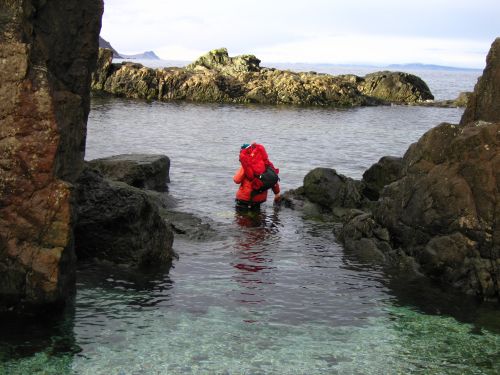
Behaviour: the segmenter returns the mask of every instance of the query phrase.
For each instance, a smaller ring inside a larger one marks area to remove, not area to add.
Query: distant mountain
[[[104,48],[111,49],[113,52],[113,57],[116,58],[122,58],[122,56],[112,47],[110,43],[99,36],[99,46],[100,48]]]
[[[152,51],[146,51],[145,53],[139,54],[130,55],[120,54],[121,58],[126,59],[133,59],[160,60],[160,58]]]
[[[407,64],[392,64],[385,67],[391,69],[405,69],[428,70],[437,70],[468,71],[474,71],[482,69],[467,68],[463,68],[447,66],[435,65],[431,64],[413,63]]]
[[[139,54],[129,55],[122,54],[118,52],[112,47],[110,43],[101,37],[99,35],[99,46],[100,48],[104,48],[111,49],[113,52],[113,58],[124,59],[130,59],[153,60],[160,60],[160,58],[152,51],[147,51],[143,53]]]

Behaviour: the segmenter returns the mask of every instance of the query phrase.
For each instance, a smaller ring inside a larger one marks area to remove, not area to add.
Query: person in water
[[[268,167],[277,175],[279,172],[269,159],[264,146],[256,143],[250,144],[242,144],[240,151],[239,158],[241,165],[239,169],[233,177],[235,183],[240,185],[236,195],[236,209],[259,209],[261,204],[267,200],[267,189],[264,190],[262,184],[262,176]],[[270,188],[275,195],[274,199],[275,203],[280,201],[280,187],[278,181]]]

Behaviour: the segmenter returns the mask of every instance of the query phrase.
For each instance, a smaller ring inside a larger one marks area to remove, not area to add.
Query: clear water
[[[330,224],[311,221],[292,210],[266,205],[260,215],[240,215],[234,212],[233,199],[236,187],[230,179],[238,166],[239,144],[255,140],[265,144],[273,161],[281,170],[283,190],[300,186],[305,173],[317,166],[332,167],[349,176],[359,178],[364,170],[384,155],[400,155],[428,129],[443,121],[458,123],[463,110],[395,106],[341,110],[254,106],[206,105],[184,103],[151,103],[113,98],[93,100],[89,122],[87,160],[119,153],[142,152],[167,154],[172,160],[170,192],[178,201],[178,209],[208,218],[219,235],[209,241],[198,241],[177,237],[174,246],[180,257],[168,273],[140,274],[114,267],[79,264],[78,289],[74,304],[63,316],[44,321],[0,322],[0,373],[23,374],[494,374],[500,373],[500,314],[497,306],[478,305],[474,301],[425,283],[406,280],[403,275],[389,274],[345,251],[335,240]]]

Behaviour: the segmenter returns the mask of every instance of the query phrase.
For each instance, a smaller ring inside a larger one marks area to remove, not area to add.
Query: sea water
[[[296,107],[147,102],[115,98],[94,98],[89,120],[86,159],[92,159],[122,153],[161,153],[171,157],[169,193],[177,202],[176,210],[195,214],[211,226],[215,236],[200,240],[177,236],[173,246],[179,255],[169,272],[145,273],[90,263],[79,264],[76,297],[63,316],[31,321],[3,322],[0,340],[0,373],[19,374],[494,374],[500,373],[500,314],[497,306],[479,303],[427,282],[408,280],[402,275],[392,274],[344,250],[333,235],[331,224],[307,219],[299,212],[267,203],[260,214],[242,215],[235,212],[233,201],[236,188],[231,176],[237,170],[239,145],[255,141],[265,144],[272,161],[280,168],[282,190],[298,188],[307,172],[316,167],[330,167],[352,178],[360,178],[364,170],[384,155],[402,156],[410,144],[439,122],[459,123],[463,109],[396,106],[344,109],[306,108]],[[467,72],[428,72],[428,84],[442,89],[444,99],[456,97],[460,91],[471,90],[478,76]]]

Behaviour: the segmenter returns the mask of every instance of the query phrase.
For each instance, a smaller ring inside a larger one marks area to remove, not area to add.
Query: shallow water
[[[308,220],[295,211],[266,204],[260,215],[241,215],[234,212],[233,199],[236,188],[230,178],[238,167],[238,145],[254,140],[264,143],[273,161],[281,170],[281,185],[284,190],[300,186],[304,175],[315,166],[332,167],[349,176],[359,178],[364,170],[384,155],[400,155],[427,130],[443,121],[457,123],[463,110],[396,106],[342,110],[255,106],[207,105],[184,103],[150,103],[112,98],[94,98],[89,122],[87,159],[129,152],[164,153],[172,160],[169,194],[176,198],[179,210],[195,213],[212,224],[219,236],[207,241],[195,241],[177,236],[173,246],[180,256],[169,273],[139,274],[114,267],[80,264],[78,272],[78,290],[73,308],[68,310],[62,320],[1,325],[0,352],[0,372],[12,374],[434,374],[496,374],[500,372],[500,320],[497,307],[486,304],[477,305],[474,301],[425,283],[405,280],[403,276],[391,275],[345,251],[335,240],[330,224]]]

